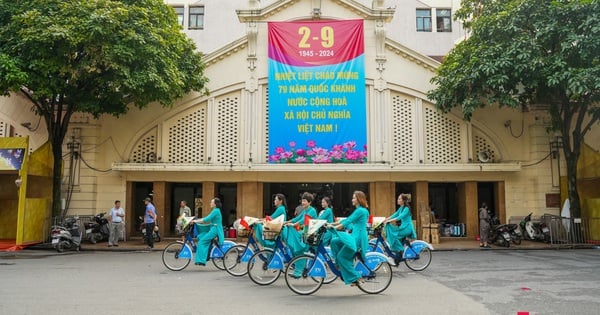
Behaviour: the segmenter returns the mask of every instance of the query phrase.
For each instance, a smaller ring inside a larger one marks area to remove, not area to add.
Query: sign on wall
[[[0,150],[0,170],[20,170],[23,162],[24,153],[24,149],[20,148],[16,148],[8,149],[4,148]]]
[[[367,160],[366,131],[366,107],[364,61],[364,33],[362,20],[328,21],[315,21],[285,22],[269,22],[268,27],[269,85],[269,161],[273,163],[363,163]]]

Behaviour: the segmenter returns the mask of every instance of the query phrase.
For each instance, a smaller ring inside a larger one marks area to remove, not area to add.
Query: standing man
[[[116,200],[114,203],[114,207],[110,210],[111,223],[109,237],[109,242],[108,247],[114,246],[118,247],[118,241],[123,232],[124,221],[125,211],[120,205],[120,201]]]
[[[156,215],[156,210],[152,202],[151,198],[148,197],[143,200],[146,206],[145,217],[144,221],[146,228],[146,235],[147,249],[152,249],[154,246],[153,234],[157,213]]]
[[[186,217],[190,217],[191,215],[191,209],[187,206],[187,202],[183,199],[180,203],[179,214],[178,219],[177,217],[176,229],[179,233],[183,232],[183,218]]]

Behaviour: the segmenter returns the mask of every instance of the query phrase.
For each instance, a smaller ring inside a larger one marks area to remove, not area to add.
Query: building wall
[[[546,208],[545,194],[560,192],[551,170],[553,160],[544,158],[549,152],[550,136],[545,131],[549,121],[544,112],[517,110],[493,107],[477,111],[470,122],[463,121],[459,112],[439,113],[424,95],[433,87],[429,81],[439,63],[427,56],[438,54],[426,44],[447,52],[444,36],[458,37],[453,33],[411,34],[409,25],[414,26],[414,6],[442,7],[455,2],[384,1],[386,7],[397,7],[393,19],[383,26],[386,36],[378,38],[378,21],[365,19],[365,42],[369,153],[370,163],[363,165],[273,165],[266,163],[268,142],[267,23],[241,23],[233,10],[257,4],[251,1],[166,1],[171,5],[205,4],[206,26],[204,30],[185,31],[197,42],[200,50],[211,52],[206,56],[209,96],[190,93],[168,109],[152,103],[144,111],[134,108],[121,117],[104,116],[97,120],[82,114],[74,116],[68,142],[75,140],[81,144],[81,160],[65,159],[65,171],[74,165],[77,184],[71,191],[70,214],[92,214],[108,210],[116,199],[123,200],[125,209],[132,209],[131,182],[154,182],[167,191],[169,182],[201,182],[206,195],[214,194],[215,183],[238,182],[238,202],[248,214],[262,212],[262,184],[268,182],[371,182],[373,212],[380,216],[395,209],[394,182],[416,182],[417,200],[427,204],[426,185],[430,182],[463,182],[461,190],[469,195],[459,201],[463,206],[460,215],[468,220],[473,216],[469,211],[477,208],[472,186],[477,182],[500,182],[504,188],[500,207],[505,208],[504,217],[528,214],[558,213],[559,208]],[[365,18],[358,3],[371,9],[372,1],[311,1],[262,1],[260,6],[271,10],[266,19],[273,21],[287,21],[311,17],[312,8],[319,2],[322,18],[350,19]],[[0,119],[20,131],[29,131],[19,127],[25,113],[22,99],[12,97],[0,99]],[[477,152],[486,150],[491,153],[490,163],[478,163]],[[34,134],[41,139],[46,132],[41,128]],[[69,179],[66,175],[64,189],[66,196]]]

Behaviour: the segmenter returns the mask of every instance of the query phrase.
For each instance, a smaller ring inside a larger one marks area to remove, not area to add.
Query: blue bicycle
[[[261,249],[254,235],[254,229],[255,225],[252,223],[248,232],[248,242],[244,245],[239,244],[232,247],[227,250],[223,258],[225,269],[230,275],[235,276],[245,276],[248,272],[248,263],[253,254],[261,250]]]
[[[414,271],[421,271],[427,268],[430,264],[432,260],[432,253],[433,247],[427,242],[420,240],[415,240],[411,242],[403,239],[404,250],[400,253],[396,253],[392,251],[382,234],[383,223],[373,230],[373,234],[377,238],[370,240],[370,251],[384,254],[393,259],[395,268],[399,266],[400,262],[404,262],[408,268]]]
[[[293,257],[291,250],[281,241],[281,232],[275,233],[271,232],[267,232],[262,234],[265,240],[275,240],[275,245],[273,249],[267,248],[260,250],[250,256],[247,263],[247,272],[251,280],[258,285],[269,285],[273,283],[277,280],[287,264]]]
[[[342,277],[341,273],[335,264],[330,254],[325,248],[322,242],[326,227],[322,226],[313,236],[306,238],[309,244],[316,247],[316,254],[307,254],[295,257],[289,263],[285,273],[285,278],[287,286],[294,292],[301,295],[308,295],[314,293],[321,287],[329,273],[332,273],[338,277]],[[391,283],[392,279],[392,273],[391,266],[386,256],[380,253],[374,252],[367,252],[365,262],[358,251],[355,261],[355,268],[361,275],[363,281],[357,283],[359,289],[364,292],[370,294],[375,294],[380,293],[387,289]],[[301,272],[296,271],[296,266],[303,266]]]
[[[180,271],[186,268],[190,263],[196,252],[197,247],[194,241],[194,224],[187,224],[184,228],[184,241],[178,240],[167,245],[163,251],[162,256],[163,263],[169,270],[176,271]],[[218,241],[218,237],[212,240],[208,253],[208,257],[217,268],[221,270],[225,269],[223,258],[226,251],[237,243],[227,240],[224,241],[223,245],[219,246]],[[208,224],[200,226],[209,226]]]

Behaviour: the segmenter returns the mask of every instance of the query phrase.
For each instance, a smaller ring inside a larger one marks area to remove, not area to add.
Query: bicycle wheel
[[[181,252],[185,246],[182,242],[173,242],[168,244],[163,251],[162,256],[162,260],[164,265],[170,270],[174,271],[178,271],[182,270],[187,267],[191,260],[191,258],[180,258],[179,256]]]
[[[248,270],[248,262],[242,262],[241,259],[247,247],[243,245],[237,245],[228,249],[225,254],[223,258],[224,265],[226,270],[230,275],[235,276],[243,276],[247,274]]]
[[[392,270],[391,265],[387,262],[382,262],[374,268],[372,275],[362,278],[363,281],[358,283],[359,289],[364,292],[370,294],[377,294],[382,292],[388,288],[391,283],[392,279]]]
[[[226,268],[224,264],[224,254],[220,248],[216,246],[214,247],[213,247],[212,251],[216,251],[219,253],[219,257],[212,257],[211,259],[212,262],[215,267],[220,270],[226,270]],[[212,252],[211,255],[212,256]]]
[[[421,271],[427,268],[431,262],[432,258],[432,253],[429,247],[423,247],[420,252],[417,256],[416,258],[407,259],[404,261],[407,267],[412,270],[415,271]],[[411,250],[410,247],[409,247],[404,250]]]
[[[335,280],[339,277],[332,272],[328,264],[326,262],[324,263],[326,271],[326,276],[323,281],[324,284],[329,284],[335,281]]]
[[[315,256],[303,255],[302,256],[298,256],[291,260],[286,269],[285,274],[285,280],[288,287],[295,293],[301,295],[309,295],[315,292],[320,288],[324,281],[325,277],[319,277],[308,275],[308,272],[317,258]],[[299,271],[297,266],[304,266]]]
[[[267,267],[273,258],[274,252],[270,249],[263,249],[253,254],[250,259],[248,263],[248,267],[247,272],[251,280],[255,283],[259,285],[268,285],[274,283],[279,277],[281,273],[281,269],[271,269]]]

